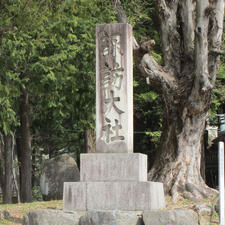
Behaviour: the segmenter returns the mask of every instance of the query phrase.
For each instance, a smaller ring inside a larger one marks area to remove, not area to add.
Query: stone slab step
[[[163,183],[153,182],[137,182],[131,181],[133,182],[64,182],[63,209],[67,211],[82,210],[128,210],[126,211],[132,210],[136,211],[158,209],[165,208],[165,203],[163,187]]]
[[[99,153],[95,154],[81,154],[80,160],[81,160],[80,176],[80,180],[89,182],[90,181],[143,181],[147,181],[147,155],[139,153]]]

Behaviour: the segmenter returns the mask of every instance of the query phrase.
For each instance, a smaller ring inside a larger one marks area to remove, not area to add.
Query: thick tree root
[[[185,191],[183,191],[182,196],[187,199],[197,202],[203,199],[204,198],[209,198],[216,195],[219,192],[215,190],[210,188],[205,185],[204,185],[200,187],[190,183],[187,183],[186,186]]]
[[[178,185],[182,183],[182,179],[177,179],[173,186],[172,187],[170,193],[174,202],[176,202],[179,198],[181,196],[186,199],[188,199],[192,201],[197,202],[201,201],[203,199],[214,197],[218,194],[218,191],[214,189],[210,188],[204,183],[202,179],[198,183],[198,181],[194,183],[187,183],[184,185]]]
[[[187,165],[184,163],[176,164],[178,163],[171,163],[170,165],[170,169],[166,171],[164,166],[164,171],[157,170],[157,174],[155,168],[149,173],[149,180],[159,181],[164,183],[164,189],[165,193],[171,195],[172,197],[173,202],[177,202],[177,200],[181,197],[188,199],[192,201],[197,202],[201,201],[203,199],[214,197],[218,195],[218,191],[207,186],[199,173],[197,173],[195,177],[192,173],[189,173],[189,169]]]

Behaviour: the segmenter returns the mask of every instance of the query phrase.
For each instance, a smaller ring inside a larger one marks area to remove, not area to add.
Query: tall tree
[[[20,162],[20,188],[21,198],[22,202],[31,202],[32,200],[32,185],[31,181],[32,173],[32,156],[31,141],[30,126],[29,99],[29,95],[28,91],[24,88],[22,88],[21,93],[22,93],[20,107],[19,113],[20,115],[20,123],[19,140],[18,145],[19,143],[18,150],[18,158]]]
[[[209,109],[211,100],[212,90],[215,84],[218,67],[223,30],[224,4],[224,0],[210,1],[212,0],[155,0],[160,28],[159,32],[162,52],[162,66],[157,63],[151,53],[154,44],[154,40],[144,41],[139,45],[134,44],[135,60],[143,76],[148,77],[153,84],[157,86],[164,103],[164,110],[163,125],[160,146],[152,169],[149,174],[149,180],[164,182],[164,191],[171,194],[175,201],[181,192],[185,198],[200,198],[206,196],[213,191],[207,187],[200,174],[201,160],[201,146],[207,113]],[[112,1],[117,10],[120,22],[128,21],[119,0]]]
[[[12,203],[13,191],[13,167],[12,169],[13,161],[13,144],[12,137],[9,133],[8,135],[4,136],[3,143],[3,148],[4,154],[3,152],[4,158],[4,177],[3,194],[3,203]]]

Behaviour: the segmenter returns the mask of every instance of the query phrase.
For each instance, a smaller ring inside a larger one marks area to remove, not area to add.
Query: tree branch
[[[112,5],[113,5],[116,10],[117,13],[116,18],[117,16],[117,21],[120,23],[128,23],[128,20],[125,12],[124,11],[121,3],[120,0],[111,0]]]
[[[3,143],[3,136],[0,132],[0,186],[3,191],[4,189],[4,178],[3,163],[4,154]]]
[[[175,79],[172,75],[167,72],[165,72],[162,66],[158,65],[158,64],[154,59],[151,54],[149,54],[155,43],[154,40],[143,42],[139,45],[134,37],[133,36],[133,41],[134,59],[140,70],[142,75],[143,76],[150,79],[150,80],[158,85],[162,88],[167,88],[173,90],[177,89],[177,83]],[[111,2],[115,9],[117,13],[117,18],[118,22],[120,22],[124,23],[124,22],[128,23],[128,20],[126,15],[121,4],[120,0],[111,0]]]
[[[212,48],[209,53],[209,64],[208,66],[209,74],[211,81],[212,85],[214,86],[216,78],[216,75],[218,70],[219,56],[225,54],[225,52],[220,50],[221,42],[222,44],[223,26],[224,6],[224,0],[219,0],[215,1],[211,1],[210,4],[210,10],[208,10],[209,14],[210,28],[208,37],[210,46],[212,46]]]
[[[142,58],[141,62],[138,66],[143,75],[149,78],[152,82],[157,84],[161,87],[169,89],[173,91],[177,89],[178,86],[177,83],[176,79],[169,73],[165,71],[164,71],[163,67],[158,64],[150,54],[145,54]]]
[[[179,29],[182,29],[183,40],[184,50],[184,54],[187,56],[194,58],[194,50],[195,32],[195,24],[194,26],[195,21],[193,12],[195,7],[195,3],[191,0],[182,0],[180,4],[180,15],[182,24],[178,25],[181,26]]]
[[[217,56],[221,55],[225,55],[225,51],[223,50],[211,49],[210,51],[209,49],[209,54],[211,54]]]
[[[128,19],[124,10],[123,9],[122,5],[120,1],[121,0],[111,0],[111,3],[112,5],[115,9],[117,13],[117,15],[116,15],[118,23],[129,23]],[[140,48],[134,36],[133,37],[133,48],[134,50],[138,50]]]
[[[0,37],[2,38],[6,32],[7,32],[13,29],[13,28],[18,24],[14,23],[12,25],[4,27],[1,29],[0,30]]]
[[[196,91],[201,91],[205,92],[212,89],[212,84],[211,84],[209,79],[208,64],[208,28],[209,18],[206,14],[206,11],[209,7],[209,2],[204,0],[199,0],[198,2],[197,0],[196,11],[197,16],[196,33],[196,76],[195,83],[194,88],[195,86]]]
[[[176,75],[180,73],[181,62],[180,51],[180,35],[177,30],[178,30],[177,18],[178,2],[180,1],[176,0],[171,1],[165,0],[157,0],[158,16],[159,14],[160,22],[160,26],[161,40],[163,55],[163,63],[165,66],[167,71],[168,71],[172,74]]]

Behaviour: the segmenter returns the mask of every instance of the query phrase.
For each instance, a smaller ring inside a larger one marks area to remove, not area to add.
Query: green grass
[[[0,221],[0,224],[3,225],[21,225],[23,221],[23,217],[28,211],[38,209],[62,209],[62,201],[50,201],[46,202],[38,202],[15,204],[0,204],[0,211],[4,211],[5,210],[9,212],[10,213],[10,217]]]

